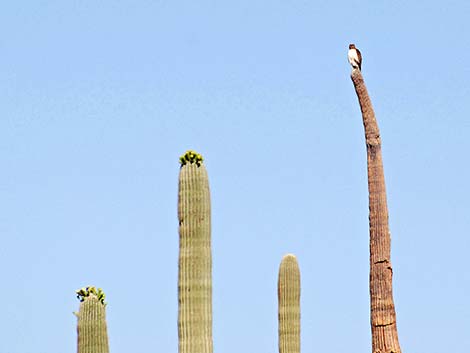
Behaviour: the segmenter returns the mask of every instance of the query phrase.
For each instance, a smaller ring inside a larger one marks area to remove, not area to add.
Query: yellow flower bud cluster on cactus
[[[82,288],[78,290],[76,290],[77,298],[82,302],[84,301],[87,296],[88,298],[91,294],[92,295],[96,296],[100,302],[104,305],[106,305],[107,304],[103,301],[105,300],[105,295],[102,289],[100,288],[96,289],[96,287],[92,286],[88,286]]]
[[[180,162],[181,166],[185,165],[188,163],[193,164],[195,163],[198,167],[202,164],[203,160],[203,159],[202,155],[199,154],[194,151],[190,150],[180,157]]]

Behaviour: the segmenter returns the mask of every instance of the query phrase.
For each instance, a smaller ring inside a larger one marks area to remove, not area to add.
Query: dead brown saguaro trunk
[[[398,337],[392,289],[392,267],[390,257],[390,238],[385,183],[381,150],[381,140],[378,126],[370,99],[360,70],[353,69],[351,76],[358,98],[362,114],[367,150],[368,187],[369,191],[369,217],[370,239],[370,297],[371,315],[372,353],[401,353]]]

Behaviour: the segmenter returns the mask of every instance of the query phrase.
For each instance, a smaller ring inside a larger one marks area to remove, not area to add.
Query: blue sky
[[[468,159],[470,128],[470,50],[469,3],[465,1],[316,1],[86,1],[51,1],[19,1],[2,4],[0,14],[0,160],[3,168],[0,174],[0,265],[3,311],[0,320],[0,352],[11,353],[38,352],[59,353],[76,351],[75,289],[90,283],[104,288],[108,298],[108,327],[112,352],[177,352],[177,183],[179,155],[192,148],[205,156],[212,193],[214,352],[277,352],[277,271],[283,254],[296,253],[302,275],[302,352],[370,351],[368,280],[368,220],[366,155],[361,117],[346,57],[348,44],[354,42],[363,54],[363,72],[381,129],[390,216],[395,300],[402,351],[427,352],[470,351],[470,278],[468,267],[470,216],[470,170]]]

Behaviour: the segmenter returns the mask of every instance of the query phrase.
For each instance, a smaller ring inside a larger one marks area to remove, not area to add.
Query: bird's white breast
[[[349,62],[352,66],[356,66],[359,62],[359,60],[356,49],[349,49],[348,54],[348,58]]]

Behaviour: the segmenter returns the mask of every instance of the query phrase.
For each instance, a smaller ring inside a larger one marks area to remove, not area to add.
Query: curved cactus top
[[[199,154],[194,151],[190,150],[189,150],[184,154],[179,158],[179,159],[181,166],[188,164],[195,164],[199,167],[202,163],[203,159],[202,155]]]
[[[85,298],[89,297],[92,295],[96,297],[103,305],[106,305],[105,301],[105,295],[102,289],[101,288],[97,288],[93,286],[87,286],[76,290],[77,297],[82,303],[85,299]]]
[[[286,254],[285,254],[282,259],[282,263],[297,263],[297,258],[294,254],[290,253]]]

